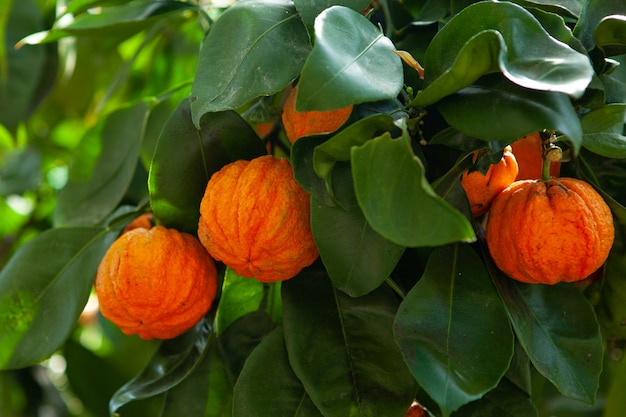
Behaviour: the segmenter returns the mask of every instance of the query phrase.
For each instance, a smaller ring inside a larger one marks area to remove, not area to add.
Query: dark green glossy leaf
[[[589,181],[595,184],[605,193],[622,205],[626,207],[626,189],[623,182],[626,181],[626,160],[604,157],[586,150],[584,147],[577,159],[577,165],[585,177],[589,178]]]
[[[517,338],[527,353],[535,368],[545,377],[555,385],[562,394],[587,403],[593,403],[595,399],[602,367],[603,346],[597,319],[588,301],[574,285],[568,284],[547,285],[519,283],[501,274],[495,273],[494,281],[508,311]]]
[[[284,341],[282,328],[278,328],[266,337],[252,353],[245,364],[234,388],[233,407],[233,417],[322,417],[322,415],[312,402],[290,365]]]
[[[207,353],[202,360],[189,376],[168,391],[160,417],[200,416],[209,417],[232,417],[232,405],[233,387],[214,339],[209,344]]]
[[[0,195],[20,194],[37,187],[42,179],[41,165],[42,157],[41,153],[33,147],[26,147],[26,148],[9,152],[0,167]]]
[[[324,10],[315,20],[315,44],[302,69],[296,100],[296,107],[299,111],[316,110],[330,110],[354,104],[396,98],[403,85],[403,70],[401,60],[394,52],[395,48],[392,42],[381,33],[379,29],[359,13],[349,8],[341,6],[334,6]]]
[[[14,135],[20,122],[25,121],[33,109],[33,102],[36,98],[39,80],[44,76],[46,71],[55,72],[50,68],[46,68],[46,56],[49,51],[42,47],[35,47],[15,49],[15,45],[21,37],[44,28],[44,22],[41,9],[34,0],[15,0],[2,3],[0,11],[8,15],[1,16],[0,29],[0,123]]]
[[[611,56],[620,55],[626,53],[626,16],[622,15],[612,15],[604,18],[600,21],[594,33],[594,40],[597,46],[601,49],[605,56]]]
[[[316,1],[308,0],[293,0],[296,7],[301,14],[304,22],[308,27],[313,28],[315,19],[321,12],[330,7],[336,5],[349,7],[357,12],[361,13],[370,5],[371,1],[369,0],[314,0]]]
[[[606,195],[603,195],[610,207],[614,217],[615,231],[615,239],[604,268],[604,278],[602,284],[601,295],[599,304],[596,309],[598,319],[607,338],[612,339],[626,339],[626,303],[624,303],[626,295],[626,282],[623,280],[626,273],[626,208],[615,201]]]
[[[555,130],[565,135],[577,152],[580,148],[582,141],[582,131],[579,119],[568,97],[562,93],[533,90],[519,87],[499,75],[483,77],[480,82],[444,99],[436,105],[448,123],[467,135],[489,141],[500,140],[509,143],[531,132],[547,129]]]
[[[314,169],[314,153],[318,146],[322,144],[327,140],[325,136],[307,136],[299,139],[292,145],[290,153],[290,159],[296,181],[312,196],[330,206],[335,204],[330,194],[326,184],[316,173]]]
[[[68,336],[86,303],[92,288],[97,268],[103,255],[118,233],[96,228],[59,228],[49,230],[40,234],[21,247],[3,268],[0,274],[0,369],[20,368],[37,364],[57,350]]]
[[[439,31],[430,44],[424,58],[426,88],[420,92],[411,105],[423,106],[431,104],[452,93],[470,85],[482,75],[499,71],[512,82],[526,88],[564,93],[577,97],[581,96],[591,80],[593,69],[587,56],[580,53],[551,37],[533,15],[520,6],[506,2],[479,2],[468,7],[455,16]]]
[[[593,133],[609,133],[622,134],[624,130],[624,119],[626,111],[626,104],[621,103],[619,104],[609,104],[597,109],[591,111],[585,114],[582,118],[581,123],[584,134]]]
[[[134,2],[118,6],[106,7],[79,14],[74,19],[59,19],[51,30],[34,33],[21,40],[19,44],[37,44],[53,42],[68,36],[116,36],[127,37],[145,28],[159,19],[191,10],[197,10],[197,7],[188,3],[170,0],[166,1]]]
[[[74,225],[94,225],[99,223],[117,207],[130,185],[138,162],[141,140],[150,108],[151,101],[147,99],[118,109],[106,116],[93,128],[87,132],[74,152],[69,171],[68,182],[58,195],[58,201],[54,216],[55,226]]]
[[[584,134],[583,139],[583,146],[596,154],[604,156],[609,158],[624,159],[626,158],[626,136],[614,133],[592,133],[590,134]]]
[[[199,61],[192,89],[192,113],[194,124],[199,127],[200,119],[205,113],[238,108],[256,97],[263,95],[270,95],[279,91],[296,78],[310,50],[310,43],[307,31],[291,1],[287,0],[247,0],[237,2],[226,11],[212,27],[202,45],[199,56]]]
[[[224,330],[218,339],[219,349],[222,354],[228,375],[233,385],[238,377],[247,359],[261,341],[276,327],[272,317],[265,310],[260,309],[240,317]]]
[[[506,378],[503,378],[495,389],[489,392],[481,399],[471,403],[461,408],[457,413],[453,413],[451,417],[482,417],[486,416],[503,417],[538,417],[537,411],[528,393],[521,390]]]
[[[200,120],[200,130],[196,129],[192,121],[189,100],[183,100],[169,118],[160,135],[150,168],[149,183],[151,205],[157,219],[165,225],[192,233],[196,231],[199,218],[198,209],[210,176],[226,164],[239,159],[251,159],[267,152],[263,144],[250,126],[234,110],[207,114]]]
[[[316,174],[321,178],[325,180],[329,190],[331,190],[332,178],[332,171],[337,161],[349,161],[352,147],[363,145],[381,131],[387,131],[398,127],[393,122],[393,117],[386,115],[374,115],[363,119],[347,127],[331,138],[315,148],[313,156],[313,166]]]
[[[514,0],[513,2],[527,8],[538,8],[545,11],[559,14],[574,18],[576,18],[580,15],[582,8],[582,0],[560,0],[558,3],[551,0]]]
[[[243,277],[238,275],[229,268],[226,268],[219,305],[216,316],[216,333],[218,336],[234,322],[247,314],[252,313],[258,310],[264,310],[278,322],[281,312],[280,287],[280,283],[264,284],[254,279]]]
[[[403,246],[435,246],[458,241],[470,241],[476,239],[468,219],[436,194],[426,180],[422,163],[412,152],[409,135],[405,132],[400,139],[391,139],[388,134],[372,140],[360,147],[352,147],[352,169],[357,200],[368,222],[374,230],[391,241]]]
[[[211,330],[206,320],[202,320],[196,326],[186,333],[173,339],[166,340],[161,343],[157,351],[143,370],[136,376],[118,390],[111,398],[109,404],[109,410],[112,415],[121,407],[129,402],[154,396],[165,392],[178,384],[192,373],[205,356],[211,337]]]
[[[594,36],[599,24],[604,17],[612,15],[626,15],[626,3],[621,0],[586,0],[584,10],[574,28],[574,34],[582,43],[587,51],[591,51],[595,46],[595,41]],[[601,34],[601,37],[605,36]]]
[[[475,252],[468,245],[458,244],[438,248],[432,253],[423,276],[407,295],[400,307],[394,323],[395,337],[402,350],[406,362],[420,385],[440,406],[445,417],[463,405],[480,398],[496,386],[508,368],[513,354],[513,333],[503,305],[484,265]]]
[[[349,164],[340,164],[335,169],[333,189],[338,205],[329,206],[313,197],[311,201],[311,228],[324,266],[335,287],[354,297],[366,294],[378,287],[387,279],[399,260],[405,248],[386,239],[374,231],[367,222],[356,200]]]
[[[415,384],[393,339],[392,325],[398,304],[390,288],[383,287],[359,298],[353,298],[335,289],[324,272],[308,269],[294,278],[283,283],[284,333],[290,363],[295,373],[302,382],[310,398],[325,417],[365,416],[403,417],[415,394]]]

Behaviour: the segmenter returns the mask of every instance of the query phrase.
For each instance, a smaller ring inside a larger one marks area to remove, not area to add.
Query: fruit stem
[[[542,175],[541,179],[545,182],[550,180],[550,173],[551,161],[550,161],[544,157],[543,159],[542,170]]]

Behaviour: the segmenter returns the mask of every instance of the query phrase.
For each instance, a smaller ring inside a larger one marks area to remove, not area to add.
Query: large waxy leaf
[[[412,373],[419,383],[440,406],[445,417],[463,405],[480,398],[496,386],[508,368],[513,354],[513,333],[504,307],[484,265],[476,253],[467,245],[457,244],[438,248],[433,252],[427,264],[424,274],[402,302],[394,323],[394,333]]]
[[[219,352],[218,345],[213,338],[207,348],[207,352],[202,360],[195,368],[192,373],[177,385],[167,391],[161,417],[198,416],[211,417],[232,417],[232,404],[233,386],[227,373],[225,365]]]
[[[626,104],[610,104],[591,111],[583,116],[581,122],[584,134],[583,137],[583,146],[596,154],[611,158],[621,159],[626,158],[626,136],[622,135],[624,128],[624,117],[626,109]]]
[[[357,12],[361,13],[371,4],[371,0],[317,0],[313,1],[309,0],[294,0],[294,4],[301,14],[304,22],[308,27],[313,27],[315,19],[320,13],[331,6],[338,5],[349,7]]]
[[[323,263],[335,287],[354,297],[366,294],[378,287],[387,279],[399,260],[405,248],[386,239],[374,231],[367,222],[356,200],[349,164],[340,164],[335,168],[334,183],[334,194],[338,204],[330,206],[315,198],[311,199],[311,228]]]
[[[76,225],[93,225],[98,224],[117,207],[127,190],[133,178],[138,161],[141,142],[147,118],[149,114],[151,100],[147,99],[118,109],[108,115],[98,124],[87,132],[76,149],[69,170],[68,182],[59,193],[57,205],[54,215],[55,226]]]
[[[191,374],[194,369],[199,365],[207,352],[212,333],[207,320],[202,320],[188,332],[176,338],[163,341],[154,355],[143,370],[115,393],[109,401],[109,410],[112,416],[121,407],[129,402],[150,397],[161,394],[174,387]]]
[[[210,176],[226,164],[239,159],[251,159],[267,152],[261,141],[250,126],[234,110],[207,114],[200,120],[200,126],[197,130],[192,122],[189,100],[184,99],[167,121],[158,139],[149,174],[149,188],[152,208],[157,218],[165,225],[192,233],[196,231],[199,218],[199,206]]]
[[[531,132],[546,129],[555,130],[566,136],[577,153],[582,143],[582,131],[579,118],[567,95],[561,93],[532,90],[515,85],[500,75],[492,75],[485,77],[475,84],[441,100],[437,106],[448,123],[467,135],[485,140],[501,140],[509,143]]]
[[[47,73],[54,74],[55,68],[47,67],[47,54],[51,52],[42,47],[24,48],[18,50],[14,47],[21,37],[44,28],[44,19],[39,5],[34,0],[13,0],[11,1],[3,1],[0,7],[0,124],[14,134],[20,122],[25,121],[33,110],[33,105],[39,100],[38,93],[38,83]]]
[[[57,350],[68,336],[86,303],[92,288],[98,265],[106,250],[118,233],[106,229],[94,228],[57,228],[42,233],[24,245],[3,268],[0,274],[0,369],[20,368],[37,364]]]
[[[260,343],[247,360],[235,385],[233,401],[233,417],[322,417],[322,415],[312,402],[290,365],[284,341],[282,328],[277,328]]]
[[[435,246],[458,241],[470,241],[475,239],[474,231],[468,219],[434,192],[426,180],[423,164],[413,153],[409,136],[405,131],[400,139],[391,139],[388,133],[361,146],[352,148],[352,169],[357,200],[368,222],[374,230],[391,241],[403,246]]]
[[[626,15],[626,3],[621,0],[587,0],[585,3],[585,10],[581,15],[574,28],[574,34],[582,43],[589,52],[596,46],[595,41],[596,31],[601,21],[607,16],[620,15]],[[599,29],[598,36],[598,40],[609,39],[605,37],[609,33],[603,33],[604,29]],[[616,23],[611,21],[611,24]]]
[[[353,104],[395,98],[403,86],[403,72],[401,60],[394,52],[395,48],[392,42],[381,33],[379,29],[357,12],[349,8],[341,6],[334,6],[327,9],[315,19],[315,44],[302,69],[295,106],[299,111],[316,110],[331,110]]]
[[[309,269],[283,284],[283,301],[284,311],[283,322],[285,339],[290,364],[313,402],[325,417],[372,416],[403,417],[415,393],[415,382],[411,376],[393,339],[392,325],[398,304],[391,290],[385,287],[378,289],[363,297],[353,298],[339,291],[332,286],[325,273]]]
[[[199,127],[201,116],[206,113],[237,108],[256,97],[276,93],[296,78],[310,50],[310,43],[307,31],[291,1],[287,0],[244,0],[233,4],[215,23],[204,41],[200,50],[198,66],[192,87],[192,112],[194,124]]]
[[[197,7],[185,2],[173,1],[152,1],[150,2],[134,2],[119,6],[104,7],[97,12],[87,12],[79,14],[72,19],[69,14],[58,20],[56,25],[51,30],[34,33],[21,40],[19,44],[37,44],[53,42],[68,36],[103,36],[120,35],[124,37],[129,36],[141,30],[158,19],[164,18],[173,14],[191,10],[197,10]]]
[[[280,301],[280,283],[264,284],[254,279],[247,278],[236,274],[232,269],[226,267],[216,318],[216,333],[218,338],[224,330],[237,320],[247,314],[252,313],[258,310],[264,310],[276,320],[274,321],[279,321],[281,308]]]
[[[457,413],[453,413],[452,417],[482,417],[486,416],[503,417],[537,417],[537,411],[529,395],[507,379],[503,378],[495,389],[489,392],[481,399],[468,404],[460,409]]]
[[[606,57],[611,56],[620,55],[626,53],[626,16],[622,15],[612,15],[604,18],[600,21],[594,33],[594,40],[599,49],[603,52]]]
[[[482,75],[498,71],[514,83],[526,88],[564,93],[579,98],[591,80],[593,69],[587,56],[554,39],[528,11],[515,4],[507,2],[479,2],[466,8],[455,16],[439,31],[430,44],[424,57],[425,77],[426,86],[411,104],[421,106],[429,105],[452,93],[470,85]]]
[[[496,273],[494,281],[505,304],[517,338],[537,370],[557,387],[562,394],[590,404],[594,402],[602,369],[603,347],[598,322],[591,306],[588,301],[576,287],[570,284],[545,285],[520,283]]]

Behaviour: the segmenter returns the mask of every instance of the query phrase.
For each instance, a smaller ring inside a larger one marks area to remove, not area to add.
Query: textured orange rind
[[[222,262],[241,276],[257,279],[262,282],[272,282],[290,279],[311,263],[319,256],[310,227],[310,202],[308,193],[302,189],[293,177],[292,169],[287,159],[267,155],[248,161],[240,160],[227,165],[213,175],[208,183],[200,207],[201,215],[198,228],[199,240],[213,258]]]
[[[500,193],[491,206],[486,227],[486,238],[490,253],[497,267],[510,277],[522,282],[550,284],[583,280],[602,266],[608,256],[614,240],[614,227],[611,211],[600,195],[588,183],[572,178],[557,178],[545,182],[538,180],[527,180],[517,181]]]
[[[118,326],[127,335],[136,334],[147,340],[155,338],[166,339],[175,337],[185,332],[195,325],[208,311],[216,295],[217,289],[217,272],[214,262],[194,236],[161,226],[157,226],[150,229],[136,228],[121,235],[110,247],[100,263],[95,281],[95,289],[103,316]]]

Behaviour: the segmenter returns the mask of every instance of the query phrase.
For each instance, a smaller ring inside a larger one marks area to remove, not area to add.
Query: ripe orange
[[[518,168],[515,156],[513,154],[510,146],[506,146],[504,150],[501,160],[496,164],[491,165],[485,174],[478,171],[465,171],[462,176],[461,183],[465,191],[474,217],[477,217],[487,212],[492,202],[498,194],[513,182],[518,173]],[[474,152],[473,160],[475,163],[478,157],[478,152]]]
[[[542,178],[543,155],[543,148],[541,135],[537,132],[524,136],[511,144],[512,151],[515,156],[519,169],[516,180],[531,179],[533,180]],[[550,168],[550,175],[553,177],[559,177],[560,166],[560,162],[552,162]]]
[[[138,228],[144,228],[149,229],[153,227],[153,213],[143,213],[132,221],[123,229],[122,233],[125,233],[131,230]]]
[[[600,195],[586,182],[572,178],[558,178],[547,181],[535,180],[516,181],[498,195],[491,206],[486,227],[486,238],[489,251],[496,265],[507,275],[522,282],[552,284],[560,282],[572,282],[584,279],[598,269],[608,257],[614,238],[614,227],[611,211]]]
[[[136,334],[147,340],[155,338],[166,339],[175,337],[185,332],[195,325],[208,311],[216,295],[217,289],[217,272],[214,262],[194,236],[161,226],[157,226],[150,229],[140,227],[122,234],[110,247],[100,263],[95,280],[95,289],[103,316],[118,326],[126,334]]]
[[[350,116],[353,106],[349,106],[329,111],[317,111],[297,112],[295,106],[297,90],[297,85],[289,93],[284,104],[282,116],[282,120],[286,135],[290,142],[293,143],[299,138],[304,136],[328,133],[334,132],[342,126]]]
[[[423,406],[417,402],[414,401],[411,405],[406,414],[405,417],[427,417],[426,411],[425,410]]]
[[[319,256],[310,227],[310,197],[294,179],[292,169],[287,159],[266,155],[249,161],[240,160],[227,165],[213,175],[208,183],[201,203],[198,233],[200,241],[212,257],[233,269],[237,274],[264,282],[271,282],[290,279],[311,263]]]

